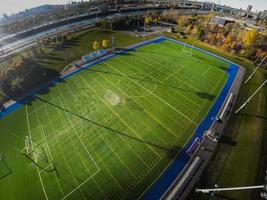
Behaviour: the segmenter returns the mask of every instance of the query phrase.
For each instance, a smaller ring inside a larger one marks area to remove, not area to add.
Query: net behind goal
[[[23,154],[35,165],[41,169],[47,171],[52,171],[54,170],[54,166],[52,160],[51,160],[46,152],[45,148],[38,144],[34,142],[33,141],[30,136],[26,136],[25,139],[25,147],[23,150]]]
[[[12,171],[7,162],[5,159],[3,154],[0,154],[0,180],[8,176],[8,175],[12,173]]]

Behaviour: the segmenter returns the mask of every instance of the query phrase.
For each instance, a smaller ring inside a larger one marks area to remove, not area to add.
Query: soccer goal
[[[46,153],[45,148],[38,144],[34,142],[33,141],[31,137],[27,136],[25,138],[25,148],[24,148],[22,153],[35,165],[39,168],[44,171],[48,171],[49,172],[54,171],[55,168],[53,163],[52,161]]]
[[[182,51],[182,53],[188,56],[192,57],[193,53],[193,49],[194,47],[195,46],[191,45],[184,44]]]
[[[7,162],[4,158],[4,155],[2,154],[0,154],[0,180],[6,177],[12,173],[12,171]]]
[[[115,106],[119,104],[120,102],[120,98],[117,94],[112,91],[112,90],[109,89],[105,91],[104,98],[113,106]]]

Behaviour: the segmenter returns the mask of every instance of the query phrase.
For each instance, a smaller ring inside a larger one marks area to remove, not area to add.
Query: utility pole
[[[145,31],[146,27],[145,25],[146,23],[146,18],[144,18],[144,39],[145,41],[146,33],[146,29]]]
[[[244,190],[259,189],[265,189],[266,185],[255,185],[257,186],[252,186],[238,187],[224,188],[220,188],[204,189],[199,189],[197,187],[195,191],[198,193],[200,192],[203,193],[211,193],[223,191],[233,191]]]
[[[267,78],[257,89],[244,103],[244,104],[241,105],[240,108],[239,108],[235,111],[235,115],[236,114],[242,109],[246,106],[247,102],[248,104],[249,102],[257,93],[267,82]]]
[[[196,187],[195,192],[200,193],[205,193],[209,194],[214,195],[215,192],[226,191],[233,191],[246,190],[250,190],[263,189],[263,190],[260,194],[263,199],[267,199],[267,171],[265,171],[265,184],[261,185],[250,186],[238,187],[222,188],[218,188],[216,184],[215,187],[216,188],[206,189],[201,189],[197,188]]]
[[[114,39],[113,30],[112,21],[112,17],[110,16],[107,18],[110,20],[110,24],[111,38],[111,43],[113,47],[114,45]]]
[[[253,71],[249,76],[244,83],[247,84],[247,83],[252,77],[257,70],[265,60],[267,58],[267,54],[259,64]]]

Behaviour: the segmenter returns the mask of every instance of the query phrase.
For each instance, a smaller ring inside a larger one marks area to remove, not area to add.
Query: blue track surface
[[[196,138],[201,138],[205,130],[208,130],[214,121],[224,102],[233,84],[239,69],[239,67],[235,64],[226,59],[201,49],[194,47],[193,48],[197,50],[213,56],[226,62],[230,64],[230,66],[227,71],[228,79],[222,91],[208,114],[205,118],[199,125],[196,130],[194,135],[182,150],[174,161],[170,166],[164,173],[148,191],[143,198],[147,200],[156,199],[160,199],[176,178],[181,172],[189,161],[190,157],[185,153],[192,144]],[[111,54],[107,56],[102,58],[101,58],[95,62],[86,65],[66,75],[60,77],[60,79],[52,82],[51,84],[41,89],[39,89],[32,93],[26,98],[19,102],[15,103],[4,110],[0,112],[0,119],[8,115],[21,107],[32,100],[36,95],[40,94],[42,90],[47,89],[59,83],[63,80],[67,79],[86,69],[90,68],[98,64],[118,56],[117,54]],[[183,45],[188,45],[181,42],[171,39],[163,37],[158,37],[158,38],[142,42],[135,45],[129,48],[124,51],[125,52],[138,48],[147,44],[154,43],[158,43],[162,42],[166,40],[170,40]]]
[[[196,130],[194,135],[182,150],[179,154],[176,159],[172,164],[159,179],[145,195],[143,199],[148,200],[160,199],[168,188],[169,188],[176,178],[182,171],[190,159],[190,157],[186,152],[188,149],[192,144],[197,137],[200,138],[203,136],[204,131],[208,130],[213,123],[223,104],[234,81],[239,69],[239,67],[233,64],[232,63],[227,71],[227,72],[229,76],[227,81],[222,91],[216,101],[214,105],[208,114],[205,118],[199,125]]]

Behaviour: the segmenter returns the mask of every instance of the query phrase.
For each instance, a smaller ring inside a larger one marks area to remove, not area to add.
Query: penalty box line
[[[83,143],[83,146],[85,149],[88,155],[89,155],[97,169],[97,170],[84,181],[75,188],[70,192],[62,198],[62,200],[67,198],[68,197],[77,190],[81,187],[88,181],[96,175],[100,170],[99,166],[97,164],[91,155],[88,150],[84,145]],[[37,167],[39,177],[41,181],[42,187],[44,191],[46,198],[48,200],[48,196],[44,187],[44,184],[41,177],[41,173],[43,173],[43,169],[41,172]],[[58,99],[60,103],[63,107],[63,104],[60,99],[61,98],[57,97],[53,99],[53,101],[57,99],[57,101]],[[28,112],[25,113],[27,114],[28,123],[29,125],[29,121]],[[42,105],[41,107],[46,107],[46,105]],[[73,127],[76,133],[78,134],[75,128]],[[30,129],[29,127],[29,131],[30,133]],[[22,150],[23,151],[25,148],[22,149]],[[70,121],[69,117],[68,118]],[[38,127],[40,126],[39,124]],[[27,111],[27,109],[25,110]],[[31,112],[30,114],[32,114]]]
[[[153,93],[152,94],[153,96],[161,101],[174,110],[185,118],[191,122],[195,125],[197,126],[198,124],[194,121],[179,110],[174,107],[170,104],[157,95]],[[104,63],[109,66],[115,70],[122,75],[126,77],[126,78],[132,80],[128,77],[124,75],[126,74],[124,74],[119,70],[115,68],[111,65],[107,63]],[[132,81],[134,82],[142,88],[147,91],[148,91],[147,89],[137,82],[133,80]]]
[[[46,200],[48,200],[47,192],[46,192],[42,178],[38,167],[36,166],[37,171],[38,173],[39,179],[41,183],[42,188],[45,196]],[[30,137],[31,137],[30,125],[29,120],[28,111],[28,107],[26,103],[26,116],[28,128],[28,132]]]
[[[92,160],[94,164],[97,168],[97,170],[90,176],[88,178],[75,188],[69,193],[62,198],[61,200],[64,200],[65,199],[81,187],[88,181],[96,175],[100,170],[99,166],[97,164],[93,158],[84,144],[78,133],[76,129],[71,122],[71,121],[67,113],[65,112],[67,111],[64,111],[66,116],[67,116],[68,119],[76,134],[82,145],[85,149],[88,155],[89,155]],[[64,106],[62,102],[58,96],[58,99],[62,107],[64,108]]]

